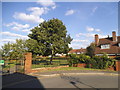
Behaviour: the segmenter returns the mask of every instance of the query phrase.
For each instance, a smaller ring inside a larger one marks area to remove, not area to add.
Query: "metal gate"
[[[4,65],[2,65],[2,72],[3,76],[5,74],[11,74],[16,72],[23,73],[24,73],[25,60],[23,59],[17,59],[19,60],[15,59],[16,60],[11,59],[13,60],[7,59],[4,60]]]

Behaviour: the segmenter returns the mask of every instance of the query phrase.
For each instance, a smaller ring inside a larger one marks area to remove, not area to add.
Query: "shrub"
[[[80,55],[74,54],[69,54],[69,61],[68,59],[69,63],[70,68],[71,67],[74,65],[72,64],[85,63],[87,68],[90,68],[92,65],[92,68],[99,69],[105,69],[111,67],[115,65],[115,61],[117,60],[111,58],[107,58],[109,57],[105,54],[102,55],[104,56],[93,56],[91,59],[91,57],[84,54],[78,54]]]
[[[116,60],[120,60],[120,57],[116,56],[118,57],[115,57]]]
[[[69,62],[69,66],[73,66],[73,64],[84,63],[86,63],[88,68],[90,63],[89,60],[90,62],[90,57],[84,54],[69,54],[70,59],[68,60]]]
[[[104,56],[94,56],[90,61],[90,62],[92,66],[92,68],[99,69],[105,69],[115,65],[115,59],[108,58],[108,56],[106,55],[102,55]]]
[[[75,64],[79,64],[78,63],[79,56],[78,58],[77,54],[69,54],[68,57],[69,55],[68,64],[69,62],[69,67],[72,67],[74,63]]]

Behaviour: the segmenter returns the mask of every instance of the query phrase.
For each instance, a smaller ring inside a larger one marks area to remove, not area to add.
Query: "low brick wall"
[[[116,71],[114,67],[110,67],[105,70],[107,70]]]
[[[54,67],[49,67],[37,68],[31,70],[31,73],[36,72],[41,72],[47,70],[58,69],[64,67],[69,67],[67,64],[66,66],[62,66]]]
[[[85,69],[86,65],[87,64],[81,63],[83,64],[78,64],[77,67],[84,67]]]

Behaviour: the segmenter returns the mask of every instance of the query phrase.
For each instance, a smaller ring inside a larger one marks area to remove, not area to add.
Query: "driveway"
[[[74,70],[72,71],[66,71],[52,72],[38,73],[40,72],[36,73],[32,73],[28,75],[26,75],[22,74],[22,75],[17,73],[16,75],[17,80],[15,83],[15,81],[11,79],[11,81],[9,80],[10,81],[5,81],[5,78],[8,78],[8,76],[3,76],[3,87],[6,88],[78,88],[82,90],[82,88],[91,88],[96,90],[97,87],[97,89],[102,88],[118,88],[118,77],[117,73],[109,72],[101,72],[97,71],[99,72],[93,71],[79,71]],[[10,76],[12,77],[16,76],[15,75]]]

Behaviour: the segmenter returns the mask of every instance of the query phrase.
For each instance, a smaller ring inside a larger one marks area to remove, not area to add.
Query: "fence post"
[[[24,65],[25,72],[26,74],[31,72],[32,59],[32,53],[26,53],[24,54],[25,56],[25,67]]]
[[[116,61],[116,71],[120,71],[120,61]]]

